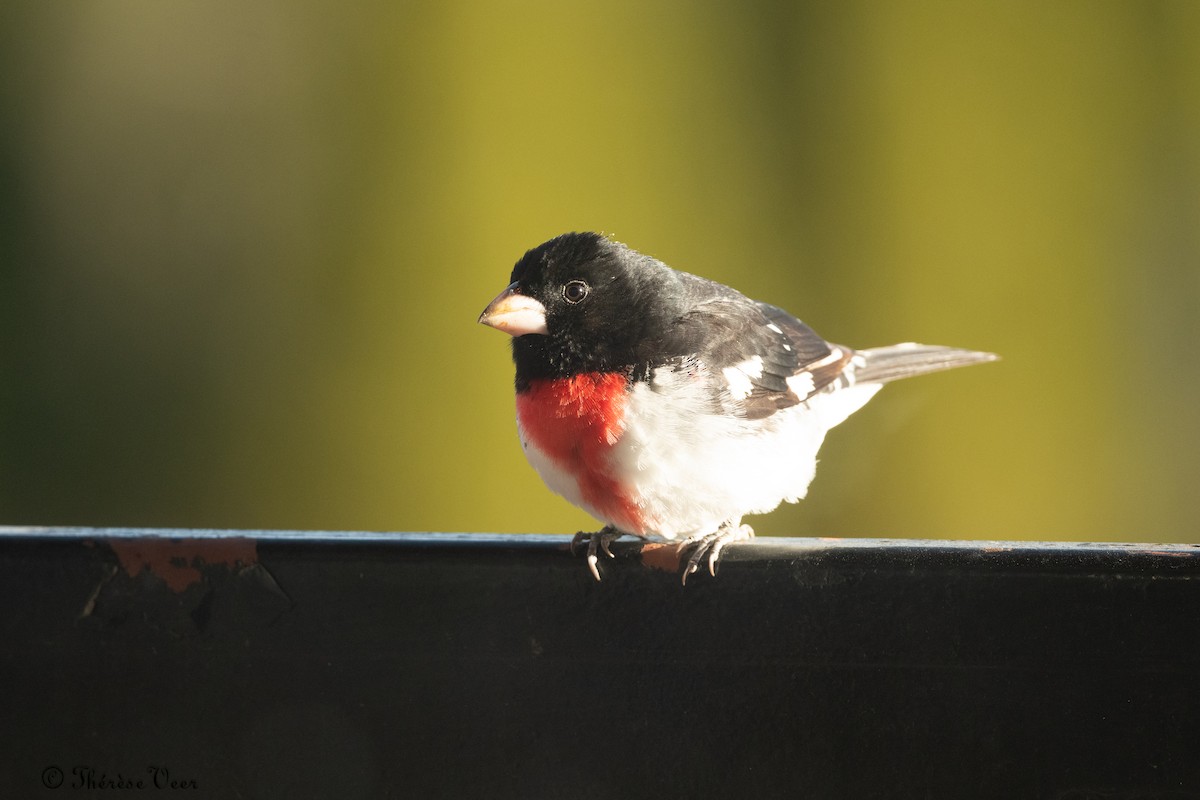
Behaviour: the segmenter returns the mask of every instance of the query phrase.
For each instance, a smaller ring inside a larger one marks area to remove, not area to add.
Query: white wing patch
[[[836,346],[831,346],[831,352],[826,356],[807,365],[807,369],[811,370],[820,368],[836,362],[843,358],[844,353],[842,349]]]
[[[809,397],[816,390],[813,372],[822,368],[839,362],[845,355],[843,350],[837,346],[831,345],[831,350],[829,354],[807,365],[804,370],[786,379],[786,383],[791,391],[802,399]]]
[[[786,379],[786,383],[789,389],[802,400],[812,393],[815,388],[813,376],[809,371],[803,371]]]
[[[753,391],[752,379],[761,378],[763,371],[763,361],[761,356],[756,355],[751,358],[734,366],[724,368],[722,372],[729,386],[729,391],[732,398],[738,401],[743,400],[750,396]]]

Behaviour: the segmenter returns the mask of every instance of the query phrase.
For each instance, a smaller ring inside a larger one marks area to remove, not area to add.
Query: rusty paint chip
[[[178,593],[203,580],[202,567],[220,565],[232,570],[257,564],[257,542],[253,539],[241,537],[194,539],[174,539],[155,537],[134,539],[110,539],[106,540],[115,553],[123,570],[133,579],[146,570],[162,579],[171,590]]]
[[[677,543],[646,542],[642,547],[640,554],[642,563],[654,569],[671,572],[677,572],[681,565],[681,556]]]

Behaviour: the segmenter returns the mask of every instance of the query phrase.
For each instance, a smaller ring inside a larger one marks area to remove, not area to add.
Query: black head
[[[679,298],[679,274],[659,262],[595,233],[567,233],[528,251],[513,268],[510,285],[487,309],[479,320],[514,335],[513,347],[518,383],[544,377],[562,377],[591,371],[639,371],[663,356],[662,344],[673,319],[678,318],[673,300]]]

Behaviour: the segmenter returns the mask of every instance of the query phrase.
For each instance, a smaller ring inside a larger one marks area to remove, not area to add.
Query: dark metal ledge
[[[81,796],[577,798],[752,797],[873,798],[1200,798],[1200,546],[767,539],[728,548],[717,579],[699,573],[682,588],[673,547],[621,545],[597,585],[562,536],[0,528],[0,747],[0,797]]]

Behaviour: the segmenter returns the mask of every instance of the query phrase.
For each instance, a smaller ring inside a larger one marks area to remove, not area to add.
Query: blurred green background
[[[995,350],[1005,361],[894,385],[829,437],[809,500],[753,522],[760,534],[1200,541],[1194,510],[1200,468],[1197,339],[1200,304],[1200,3],[1190,2],[482,2],[95,2],[8,2],[0,12],[0,523],[407,530],[571,532],[596,525],[543,487],[516,445],[507,337],[474,323],[524,250],[562,231],[596,229],[680,267],[790,309],[831,340],[858,347],[912,340]]]

